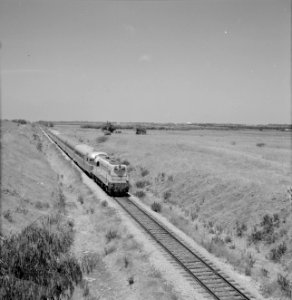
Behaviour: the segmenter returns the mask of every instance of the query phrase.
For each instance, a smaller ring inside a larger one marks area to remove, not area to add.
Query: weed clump
[[[139,198],[144,198],[146,194],[145,193],[143,190],[139,190],[135,192],[134,195]]]
[[[127,166],[131,165],[130,164],[130,162],[129,161],[125,159],[125,161],[124,159],[121,163]]]
[[[161,208],[161,204],[157,202],[153,202],[151,206],[151,209],[156,212],[161,212],[162,206]]]
[[[97,143],[103,143],[107,141],[108,140],[108,136],[101,136],[96,139]]]
[[[172,194],[171,190],[168,190],[163,193],[163,197],[164,201],[166,201],[170,198]]]
[[[146,186],[150,185],[150,182],[146,180],[140,180],[136,182],[136,187],[139,188],[144,188]]]
[[[81,266],[82,272],[88,274],[92,272],[96,267],[100,259],[99,255],[96,253],[88,253],[82,257]]]
[[[238,237],[242,237],[244,233],[247,229],[247,227],[245,223],[240,224],[237,220],[236,225],[236,229],[235,227],[236,234]]]
[[[101,203],[102,207],[107,207],[108,206],[108,202],[105,200],[104,199]]]
[[[263,147],[267,144],[263,143],[257,143],[256,146],[259,147]]]
[[[275,261],[279,261],[284,254],[286,253],[287,249],[286,243],[284,242],[283,242],[276,247],[271,249],[270,254],[270,256],[269,254],[271,260]]]
[[[10,222],[13,222],[12,215],[11,216],[11,212],[12,211],[8,210],[6,211],[5,211],[3,215],[5,219],[6,219]]]
[[[112,240],[118,237],[118,233],[117,230],[110,229],[106,234],[105,236],[106,238],[108,244],[111,240]]]
[[[80,266],[76,259],[68,253],[70,247],[73,241],[72,232],[67,230],[67,228],[55,230],[53,234],[48,228],[49,223],[44,226],[40,227],[36,225],[32,225],[26,228],[18,235],[13,235],[0,241],[1,247],[0,296],[4,299],[59,299],[66,295],[72,295],[76,284],[80,283],[82,279],[82,274]]]
[[[141,176],[144,177],[148,175],[149,174],[149,170],[147,170],[147,169],[142,167],[141,170]]]
[[[272,216],[268,214],[267,214],[265,215],[264,215],[262,220],[260,224],[261,228],[259,228],[256,226],[254,227],[252,232],[251,233],[248,237],[249,242],[252,243],[256,243],[260,241],[264,241],[270,244],[275,242],[278,236],[275,232],[275,228],[278,228],[280,223],[279,215],[275,214]]]
[[[283,276],[282,274],[278,274],[277,282],[280,287],[281,290],[286,296],[291,298],[292,294],[292,282],[289,281],[287,277],[288,276]]]
[[[82,196],[80,194],[77,199],[77,200],[82,206],[84,204],[84,200]]]

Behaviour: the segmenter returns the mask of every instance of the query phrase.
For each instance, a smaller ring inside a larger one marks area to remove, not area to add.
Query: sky
[[[23,118],[30,120],[59,120],[159,122],[196,122],[262,124],[273,123],[291,123],[291,0],[229,0],[147,1],[55,0],[0,0],[0,39],[1,43],[0,58],[1,80],[1,119]]]

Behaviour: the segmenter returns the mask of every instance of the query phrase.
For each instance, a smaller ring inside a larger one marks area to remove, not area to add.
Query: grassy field
[[[0,246],[1,251],[0,268],[0,299],[30,299],[57,298],[59,294],[72,296],[67,299],[139,299],[183,299],[163,277],[160,273],[150,262],[150,255],[123,223],[120,217],[107,201],[94,193],[84,182],[80,171],[60,153],[58,149],[43,136],[37,125],[2,122],[2,171],[0,215],[1,219]]]
[[[285,284],[279,280],[279,274],[290,280],[292,271],[292,223],[291,212],[292,204],[286,189],[291,185],[291,144],[290,133],[281,131],[237,130],[148,131],[146,135],[135,135],[133,131],[125,130],[120,134],[114,134],[100,139],[103,134],[100,130],[80,128],[75,126],[59,126],[55,128],[77,143],[86,143],[115,156],[130,163],[131,191],[139,196],[146,203],[150,205],[155,201],[161,204],[163,214],[175,224],[216,255],[225,259],[240,271],[260,281],[264,294],[277,298],[285,294]],[[281,248],[282,243],[286,244]]]

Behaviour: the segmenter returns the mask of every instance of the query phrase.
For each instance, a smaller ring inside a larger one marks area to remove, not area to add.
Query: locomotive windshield
[[[115,167],[114,165],[113,171],[113,175],[117,176],[121,176],[119,177],[126,175],[126,167],[122,165],[116,165]]]

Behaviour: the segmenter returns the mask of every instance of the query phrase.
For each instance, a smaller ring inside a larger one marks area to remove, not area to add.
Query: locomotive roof
[[[88,155],[88,153],[93,152],[94,149],[92,149],[94,148],[85,144],[79,144],[74,147],[75,149],[75,150],[84,155]]]
[[[88,153],[88,157],[92,159],[96,158],[98,156],[107,156],[109,155],[105,152],[102,152],[94,151],[90,153]]]

